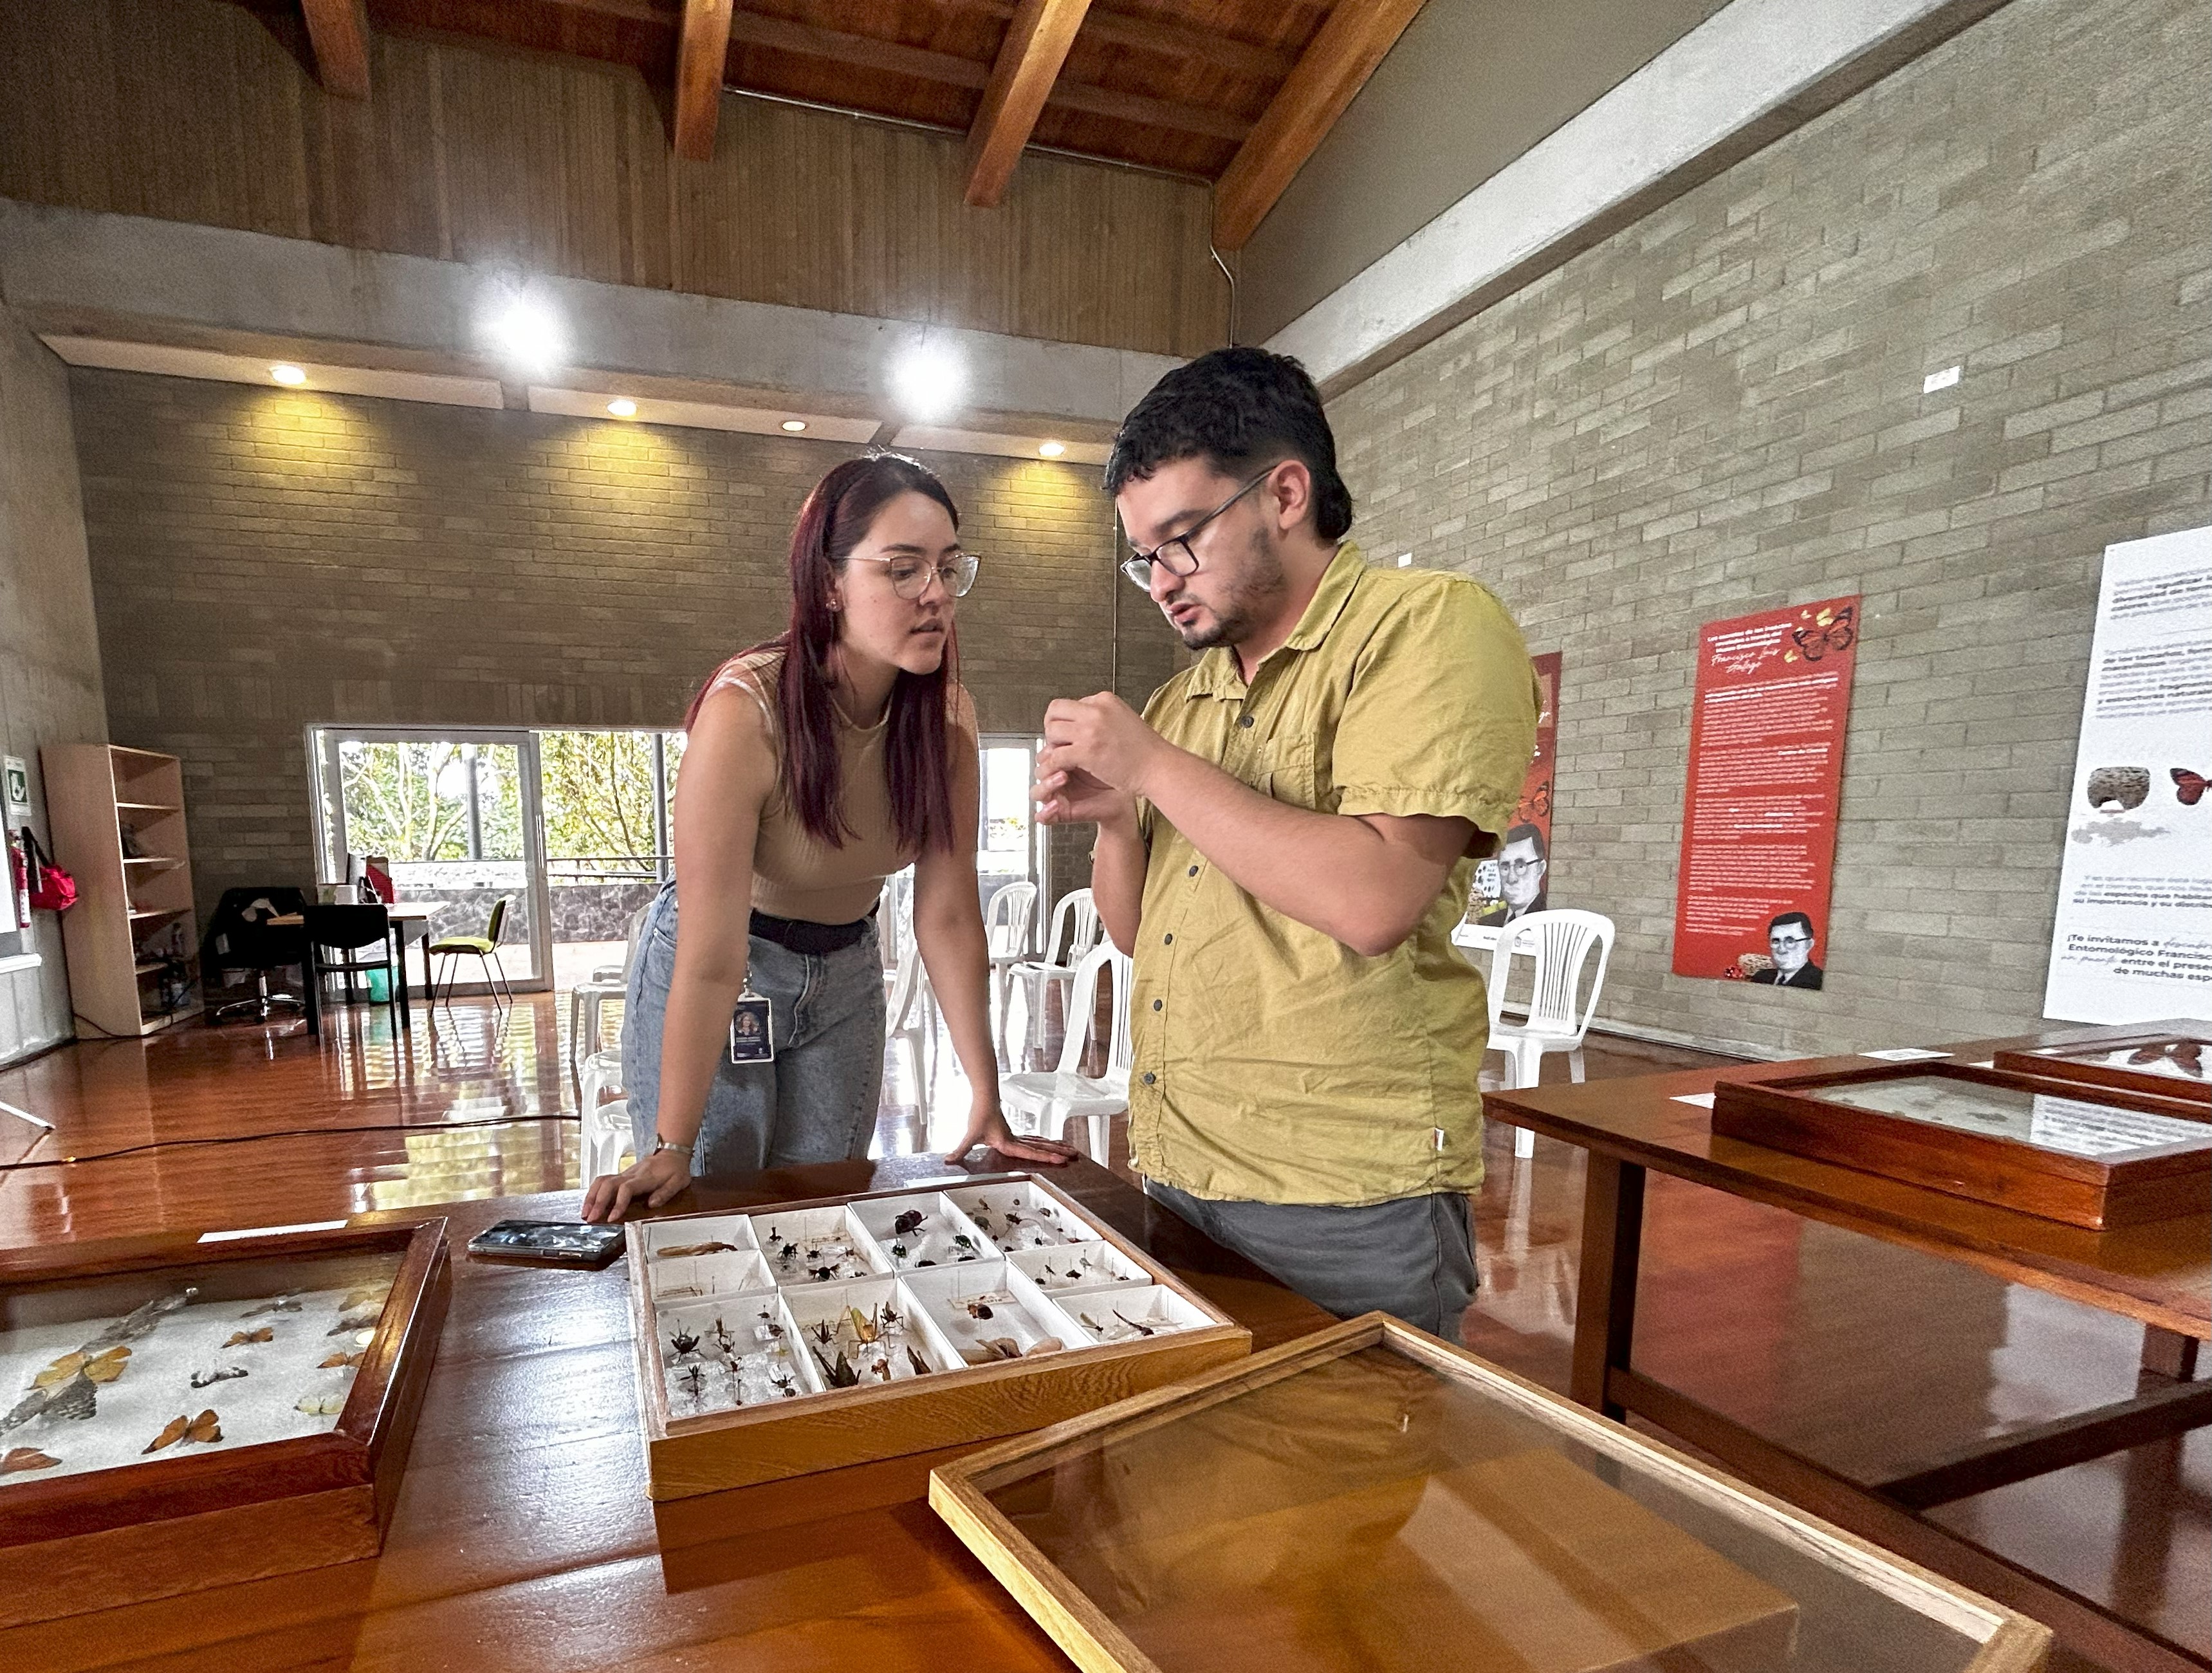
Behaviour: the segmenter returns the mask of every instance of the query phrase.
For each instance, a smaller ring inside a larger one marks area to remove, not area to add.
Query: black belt
[[[841,924],[825,924],[775,916],[755,910],[750,914],[750,933],[803,955],[821,956],[848,948],[860,941],[873,926],[874,910],[859,921]]]

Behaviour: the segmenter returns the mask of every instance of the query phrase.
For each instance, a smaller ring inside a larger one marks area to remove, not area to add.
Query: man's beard
[[[1287,586],[1283,569],[1266,528],[1255,530],[1246,549],[1247,561],[1242,571],[1230,585],[1228,599],[1212,612],[1212,626],[1176,630],[1188,649],[1202,650],[1223,644],[1236,645],[1251,638],[1261,616],[1285,593]]]

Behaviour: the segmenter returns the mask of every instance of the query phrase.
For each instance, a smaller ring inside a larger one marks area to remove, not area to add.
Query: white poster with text
[[[2205,794],[2212,767],[2212,529],[2200,529],[2112,545],[2106,549],[2075,769],[2044,1011],[2047,1019],[2119,1025],[2179,1018],[2212,1019],[2212,800]]]

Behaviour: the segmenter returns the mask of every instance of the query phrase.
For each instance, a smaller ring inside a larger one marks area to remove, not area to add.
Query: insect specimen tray
[[[0,1627],[18,1625],[375,1555],[395,1496],[451,1288],[443,1219],[200,1244],[191,1233],[0,1251]]]
[[[640,1223],[629,1238],[630,1284],[651,1496],[672,1499],[998,1438],[1043,1426],[1249,1354],[1250,1334],[1052,1187],[1031,1175],[1003,1175],[920,1189],[653,1220]]]

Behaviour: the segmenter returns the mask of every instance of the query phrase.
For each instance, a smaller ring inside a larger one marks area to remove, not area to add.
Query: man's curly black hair
[[[1137,405],[1116,432],[1104,472],[1105,491],[1116,495],[1129,481],[1146,479],[1164,465],[1192,458],[1202,458],[1221,475],[1242,478],[1287,458],[1304,463],[1312,476],[1316,533],[1324,542],[1341,539],[1352,521],[1352,500],[1337,470],[1334,438],[1316,385],[1298,361],[1254,346],[1234,346],[1212,351],[1164,375]]]

